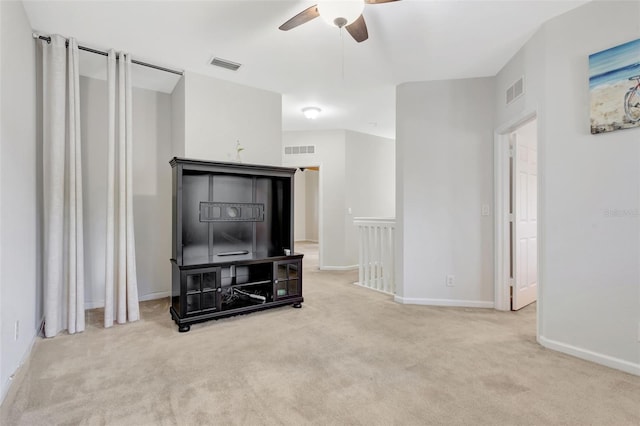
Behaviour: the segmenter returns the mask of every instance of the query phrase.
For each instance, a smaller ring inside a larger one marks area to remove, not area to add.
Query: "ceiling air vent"
[[[524,77],[525,76],[521,77],[507,89],[506,94],[506,101],[507,105],[511,103],[523,95],[524,91]]]
[[[241,64],[237,63],[227,60],[216,57],[214,57],[210,62],[210,64],[216,66],[220,67],[234,71],[238,70],[240,68]]]

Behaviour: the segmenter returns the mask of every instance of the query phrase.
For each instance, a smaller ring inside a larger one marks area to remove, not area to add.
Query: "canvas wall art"
[[[591,133],[595,134],[636,127],[640,127],[640,38],[594,54],[589,56],[589,75],[591,126]]]

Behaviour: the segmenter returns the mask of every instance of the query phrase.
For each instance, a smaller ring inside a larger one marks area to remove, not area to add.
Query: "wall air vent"
[[[306,154],[314,154],[315,152],[315,145],[310,145],[308,146],[288,146],[284,148],[284,151],[285,155]]]
[[[237,63],[227,60],[216,57],[214,57],[210,62],[210,64],[216,66],[220,67],[234,71],[236,71],[240,68],[241,64]]]
[[[521,77],[507,89],[506,94],[506,104],[508,105],[517,99],[524,94],[524,77],[525,76]]]

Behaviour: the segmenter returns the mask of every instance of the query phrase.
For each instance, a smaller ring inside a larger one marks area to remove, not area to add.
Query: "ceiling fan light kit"
[[[321,111],[322,110],[318,107],[310,106],[312,107],[306,107],[302,109],[302,111],[306,118],[311,120],[315,120],[319,115]]]
[[[400,1],[398,0],[325,0],[304,10],[293,17],[280,26],[279,29],[283,31],[287,31],[312,20],[320,16],[328,23],[339,28],[345,28],[358,44],[368,39],[368,32],[364,17],[362,14],[365,4],[373,4],[371,5]]]
[[[364,0],[346,0],[342,1],[320,1],[317,6],[319,15],[330,25],[341,28],[354,22],[362,13],[365,5]]]

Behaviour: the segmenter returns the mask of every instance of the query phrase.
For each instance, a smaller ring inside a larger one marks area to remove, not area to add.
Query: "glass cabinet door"
[[[276,299],[282,299],[290,297],[301,296],[301,261],[290,261],[288,262],[280,262],[276,263],[276,268],[275,295]]]
[[[219,309],[220,268],[210,268],[206,269],[200,269],[183,271],[182,281],[184,286],[184,306],[182,315],[188,315],[207,312],[214,311]]]

